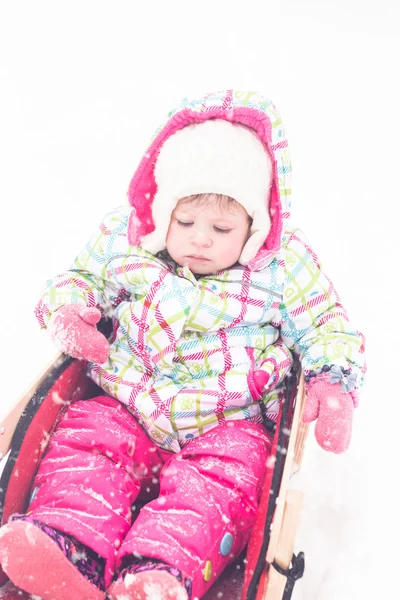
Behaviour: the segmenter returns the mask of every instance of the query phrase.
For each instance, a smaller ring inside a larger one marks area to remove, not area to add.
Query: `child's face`
[[[202,275],[211,274],[230,267],[237,262],[250,232],[250,224],[248,214],[240,204],[224,207],[215,202],[191,202],[180,200],[172,214],[167,236],[166,245],[169,254],[175,262],[182,266],[188,266],[193,273]]]

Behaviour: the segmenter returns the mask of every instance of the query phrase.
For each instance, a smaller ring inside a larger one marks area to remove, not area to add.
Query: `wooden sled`
[[[305,398],[303,377],[297,364],[288,378],[287,391],[276,427],[271,421],[265,425],[271,430],[275,429],[272,455],[268,458],[268,467],[259,510],[246,552],[228,567],[203,598],[203,600],[289,600],[295,580],[301,576],[304,569],[304,560],[301,553],[296,557],[292,554],[302,501],[302,493],[296,490],[289,489],[289,480],[300,468],[308,428],[300,421]],[[53,431],[68,405],[76,400],[93,397],[103,392],[85,375],[85,363],[59,353],[46,368],[36,382],[11,409],[0,425],[0,456],[3,468],[0,480],[0,520],[3,525],[14,512],[25,512],[29,503],[32,482],[38,465]],[[28,600],[32,596],[15,588],[0,570],[0,600]]]

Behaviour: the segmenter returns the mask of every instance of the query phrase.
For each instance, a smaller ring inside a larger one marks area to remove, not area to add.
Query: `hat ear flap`
[[[143,237],[140,243],[140,245],[143,249],[152,254],[155,255],[166,247],[166,237],[168,232],[168,228],[163,225],[158,225],[157,229]]]
[[[238,262],[244,266],[247,266],[256,256],[259,250],[264,243],[267,235],[264,231],[257,231],[251,235],[244,246],[240,256]]]
[[[172,213],[177,203],[173,197],[162,195],[158,193],[154,196],[152,209],[155,228],[152,232],[146,235],[141,239],[140,244],[143,249],[153,254],[156,254],[160,251],[166,248],[166,240]]]
[[[269,233],[271,224],[269,215],[265,206],[261,210],[257,210],[254,214],[251,229],[251,234],[243,248],[239,259],[239,263],[246,266],[254,259],[266,240]]]

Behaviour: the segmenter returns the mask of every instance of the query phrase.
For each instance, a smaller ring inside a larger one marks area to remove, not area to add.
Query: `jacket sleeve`
[[[278,319],[283,342],[300,357],[302,368],[306,376],[328,370],[335,366],[335,372],[340,371],[353,374],[356,389],[362,385],[365,371],[364,348],[364,335],[352,326],[330,279],[323,273],[317,257],[300,230],[294,230],[287,243],[283,245],[281,257],[285,275],[283,289],[283,298],[279,311]]]
[[[61,306],[71,303],[80,303],[89,307],[96,307],[100,309],[103,315],[107,315],[120,301],[121,297],[124,293],[124,286],[115,282],[115,278],[110,278],[108,272],[108,266],[115,257],[126,254],[129,247],[127,239],[127,231],[130,207],[120,207],[106,216],[95,233],[68,270],[47,281],[45,289],[41,298],[35,309],[35,313],[41,327],[46,328],[52,313]]]

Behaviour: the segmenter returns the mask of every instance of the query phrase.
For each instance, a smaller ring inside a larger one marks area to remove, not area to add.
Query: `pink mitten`
[[[348,392],[343,390],[340,382],[330,383],[329,379],[329,375],[324,373],[311,378],[307,385],[307,397],[303,417],[303,421],[307,423],[317,419],[315,430],[315,436],[319,445],[324,449],[338,454],[344,452],[348,449],[351,438],[354,403],[353,396]]]
[[[109,345],[107,340],[104,335],[97,330],[96,325],[99,321],[101,317],[101,311],[94,307],[90,308],[79,304],[68,304],[59,308],[52,316],[49,325],[49,331],[53,340],[63,352],[75,358],[82,359],[102,364],[107,360],[109,353]]]
[[[270,378],[270,374],[263,369],[259,369],[254,371],[250,371],[248,378],[248,383],[249,387],[253,400],[258,400],[261,398],[264,388],[267,384]]]

